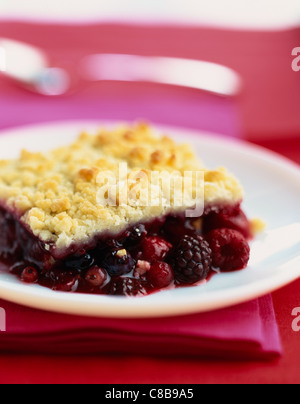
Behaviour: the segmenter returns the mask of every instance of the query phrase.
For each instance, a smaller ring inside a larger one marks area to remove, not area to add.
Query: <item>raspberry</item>
[[[21,278],[24,282],[29,283],[35,283],[38,279],[38,272],[34,267],[28,266],[22,271]]]
[[[218,229],[211,231],[207,237],[208,241],[212,250],[213,264],[214,267],[218,268],[222,271],[230,271],[242,269],[246,266],[249,260],[250,254],[250,249],[249,245],[247,241],[240,232],[232,229],[222,228],[224,229]]]
[[[155,236],[151,237],[148,237],[143,240],[142,245],[142,253],[143,251],[142,259],[151,262],[157,261],[157,260],[161,261],[165,258],[169,251],[172,247],[172,245],[165,240],[159,237]]]
[[[172,267],[168,264],[164,262],[157,262],[153,263],[150,269],[147,273],[147,278],[150,283],[155,287],[160,288],[164,288],[170,285],[171,283],[174,279],[174,273]]]
[[[251,235],[249,222],[246,216],[242,210],[238,207],[232,209],[224,209],[219,212],[211,212],[204,220],[204,232],[208,233],[214,229],[227,228],[239,231],[244,237],[248,239]]]
[[[88,270],[85,276],[85,280],[92,286],[98,287],[102,286],[105,282],[107,278],[107,275],[104,269],[97,267],[99,266],[94,266]]]
[[[118,277],[116,278],[115,278],[110,282],[108,294],[113,295],[134,296],[142,295],[146,295],[147,293],[141,282],[137,279],[129,277]]]
[[[174,252],[170,261],[175,273],[175,279],[182,283],[192,284],[197,282],[206,278],[211,268],[212,259],[211,254],[211,250],[208,243],[200,236],[193,237],[186,235],[179,242]]]

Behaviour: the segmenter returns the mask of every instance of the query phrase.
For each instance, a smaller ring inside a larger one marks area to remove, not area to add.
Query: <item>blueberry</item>
[[[110,250],[107,254],[106,254],[102,263],[102,266],[106,269],[110,276],[120,276],[128,273],[132,271],[135,267],[135,262],[130,253],[123,249]]]
[[[70,258],[64,262],[67,269],[74,270],[82,271],[87,270],[92,267],[94,266],[95,261],[93,257],[88,253],[87,253],[79,257],[76,257]]]
[[[125,241],[125,244],[129,246],[133,246],[140,243],[146,236],[147,235],[147,231],[144,225],[142,224],[141,224],[134,227]]]

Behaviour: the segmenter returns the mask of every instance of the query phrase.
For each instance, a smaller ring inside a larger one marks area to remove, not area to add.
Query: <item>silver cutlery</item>
[[[78,63],[78,79],[84,80],[88,82],[105,81],[148,82],[187,87],[227,97],[237,95],[241,89],[241,79],[235,71],[227,67],[214,63],[204,61],[180,58],[130,55],[124,54],[94,54],[82,58]],[[65,69],[51,65],[46,53],[40,49],[25,43],[4,38],[0,39],[0,73],[8,77],[27,89],[48,96],[57,96],[65,94],[71,89],[71,76]]]
[[[40,94],[52,96],[57,95],[61,95],[67,92],[69,88],[70,81],[68,73],[63,69],[56,67],[51,67],[46,54],[40,49],[22,42],[4,38],[0,38],[0,74],[5,75],[23,87]]]

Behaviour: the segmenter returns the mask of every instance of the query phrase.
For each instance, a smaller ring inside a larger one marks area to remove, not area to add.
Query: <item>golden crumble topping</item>
[[[157,136],[145,123],[131,127],[122,127],[111,130],[102,129],[95,136],[83,132],[76,141],[69,146],[56,149],[47,153],[32,153],[23,149],[18,159],[0,162],[0,198],[6,207],[18,213],[22,221],[30,228],[33,233],[46,243],[53,243],[56,248],[65,248],[76,242],[84,242],[99,233],[106,232],[115,234],[138,222],[150,220],[174,212],[180,212],[193,207],[198,196],[197,190],[198,184],[195,180],[189,182],[181,204],[175,204],[176,196],[173,185],[178,183],[180,189],[186,172],[198,172],[203,174],[203,197],[206,204],[239,202],[243,196],[243,191],[238,181],[222,167],[212,171],[206,169],[196,157],[189,145],[177,143],[167,136]],[[171,189],[167,189],[164,180],[172,178]],[[159,180],[151,175],[157,172]],[[148,203],[150,194],[152,203]]]

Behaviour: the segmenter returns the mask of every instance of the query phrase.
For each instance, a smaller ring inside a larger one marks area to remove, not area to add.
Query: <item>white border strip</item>
[[[46,9],[44,2],[33,0],[22,1],[18,0],[3,0],[0,4],[0,20],[12,20],[63,24],[110,23],[117,23],[139,25],[155,25],[206,26],[224,28],[250,30],[279,30],[300,26],[300,7],[299,0],[217,0],[185,0],[185,3],[180,0],[154,0],[147,2],[136,0],[87,0],[81,2],[53,0],[47,3]]]

